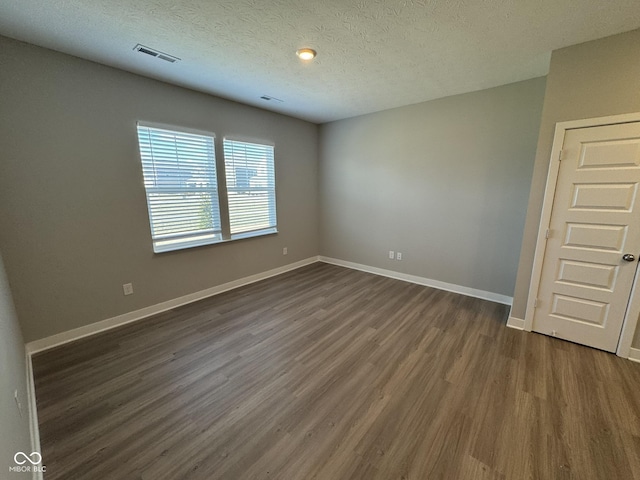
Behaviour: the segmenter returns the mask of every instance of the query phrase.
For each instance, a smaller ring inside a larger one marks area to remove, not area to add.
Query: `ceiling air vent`
[[[274,101],[278,103],[283,103],[283,100],[267,95],[264,95],[260,97],[260,98],[266,101]]]
[[[180,58],[161,52],[140,44],[139,44],[134,47],[134,50],[147,55],[157,58],[161,59],[168,62],[173,63],[180,60]]]

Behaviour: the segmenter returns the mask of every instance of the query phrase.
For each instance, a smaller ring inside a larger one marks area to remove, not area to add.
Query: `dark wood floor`
[[[640,479],[640,366],[609,354],[540,335],[505,328],[506,306],[324,264],[316,264],[38,355],[33,359],[46,479],[145,479],[325,479],[517,479]]]

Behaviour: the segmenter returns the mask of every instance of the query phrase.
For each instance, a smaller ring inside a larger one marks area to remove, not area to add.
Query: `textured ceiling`
[[[546,75],[551,50],[640,27],[640,3],[633,0],[269,0],[0,0],[0,34],[155,78],[319,123]],[[132,51],[140,43],[183,59],[172,64]],[[317,49],[318,57],[310,64],[302,64],[293,53],[302,46]],[[266,102],[259,98],[264,94],[281,99],[284,103]]]

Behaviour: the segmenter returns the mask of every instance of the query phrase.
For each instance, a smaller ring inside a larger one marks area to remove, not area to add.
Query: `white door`
[[[612,352],[616,351],[640,253],[640,197],[638,193],[640,180],[640,122],[568,130],[565,134],[548,235],[533,322],[534,331]]]

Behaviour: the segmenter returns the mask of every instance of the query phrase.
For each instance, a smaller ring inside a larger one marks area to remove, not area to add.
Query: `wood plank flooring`
[[[613,355],[536,334],[506,329],[507,306],[319,263],[35,356],[33,360],[46,480],[301,479],[471,479],[475,480],[548,479],[640,479],[640,366]]]

